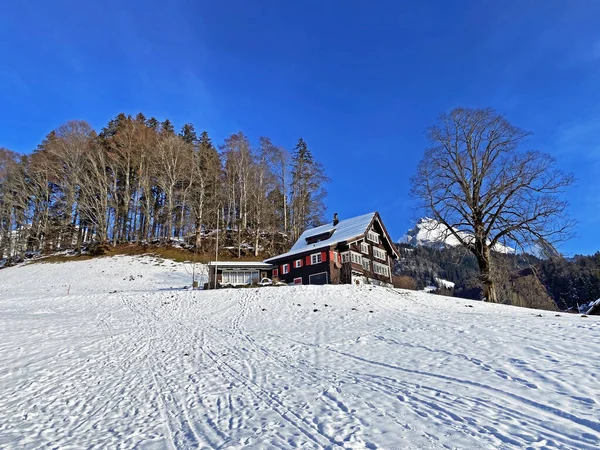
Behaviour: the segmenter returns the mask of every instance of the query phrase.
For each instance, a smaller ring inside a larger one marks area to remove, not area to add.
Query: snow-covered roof
[[[595,300],[597,301],[592,302],[589,306],[588,311],[587,309],[586,315],[590,315],[598,308],[600,308],[600,299]]]
[[[436,276],[435,281],[439,287],[442,287],[448,289],[454,289],[455,285],[455,283],[444,279],[438,278]]]
[[[215,266],[223,268],[230,268],[234,267],[247,268],[263,268],[268,269],[273,267],[272,265],[264,262],[252,261],[212,261],[208,263],[208,266]]]
[[[264,260],[267,262],[276,260],[309,251],[325,248],[335,244],[356,238],[364,234],[377,212],[372,212],[363,215],[343,220],[340,220],[338,224],[334,226],[330,223],[304,231],[290,250],[286,253]],[[326,233],[332,233],[329,238],[312,244],[308,244],[307,239]]]

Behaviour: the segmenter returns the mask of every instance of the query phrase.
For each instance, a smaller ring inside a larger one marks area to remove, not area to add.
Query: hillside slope
[[[425,294],[365,286],[306,286],[210,291],[181,290],[191,280],[189,266],[145,257],[117,257],[59,264],[39,264],[0,270],[0,448],[37,448],[49,444],[53,447],[190,448],[552,448],[595,449],[600,445],[600,407],[598,393],[600,319],[549,313]]]

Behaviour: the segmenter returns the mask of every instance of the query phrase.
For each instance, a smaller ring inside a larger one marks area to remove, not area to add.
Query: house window
[[[387,256],[386,252],[383,250],[379,248],[375,247],[373,247],[373,254],[375,258],[385,261],[387,260],[386,256]]]
[[[336,264],[337,263],[340,261],[339,258],[339,253],[335,251],[333,253],[333,260]]]
[[[320,253],[316,253],[311,255],[311,265],[321,263],[322,261],[322,254]]]
[[[296,284],[302,284],[302,277],[296,277],[298,278],[294,278],[293,283]]]
[[[380,242],[379,234],[375,232],[370,230],[367,234],[367,239],[371,241],[371,242],[378,243]]]
[[[362,253],[367,254],[369,253],[369,244],[362,242],[361,245],[361,249]]]
[[[272,276],[274,277],[278,277],[278,269],[273,269]]]
[[[331,230],[317,235],[307,237],[306,239],[306,243],[309,244],[313,244],[319,242],[325,241],[331,237],[335,230]]]
[[[346,263],[350,262],[350,252],[345,252],[341,254],[342,258],[342,263]]]
[[[300,268],[302,265],[302,261],[301,259],[294,261],[294,268]]]
[[[389,266],[375,262],[373,262],[373,269],[374,273],[379,274],[377,275],[389,276]]]
[[[351,252],[351,259],[353,263],[360,264],[362,263],[362,257],[359,253],[353,252]]]
[[[362,258],[362,266],[364,270],[370,271],[370,260],[366,258]]]
[[[290,265],[288,264],[284,264],[282,267],[282,274],[284,274],[284,275],[289,273]]]
[[[259,275],[258,271],[251,271],[247,270],[243,271],[230,270],[228,271],[222,271],[222,279],[221,283],[225,285],[246,285],[258,280]]]

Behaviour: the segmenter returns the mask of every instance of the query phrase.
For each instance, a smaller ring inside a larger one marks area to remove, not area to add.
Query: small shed
[[[217,286],[242,286],[257,283],[264,278],[272,278],[274,266],[270,264],[262,262],[236,261],[212,261],[208,263],[209,281],[208,286],[209,290],[215,287],[215,279]]]

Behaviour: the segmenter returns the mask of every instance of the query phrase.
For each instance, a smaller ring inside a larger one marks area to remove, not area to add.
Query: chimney
[[[338,214],[336,213],[334,213],[333,224],[333,226],[335,226],[339,223]]]

